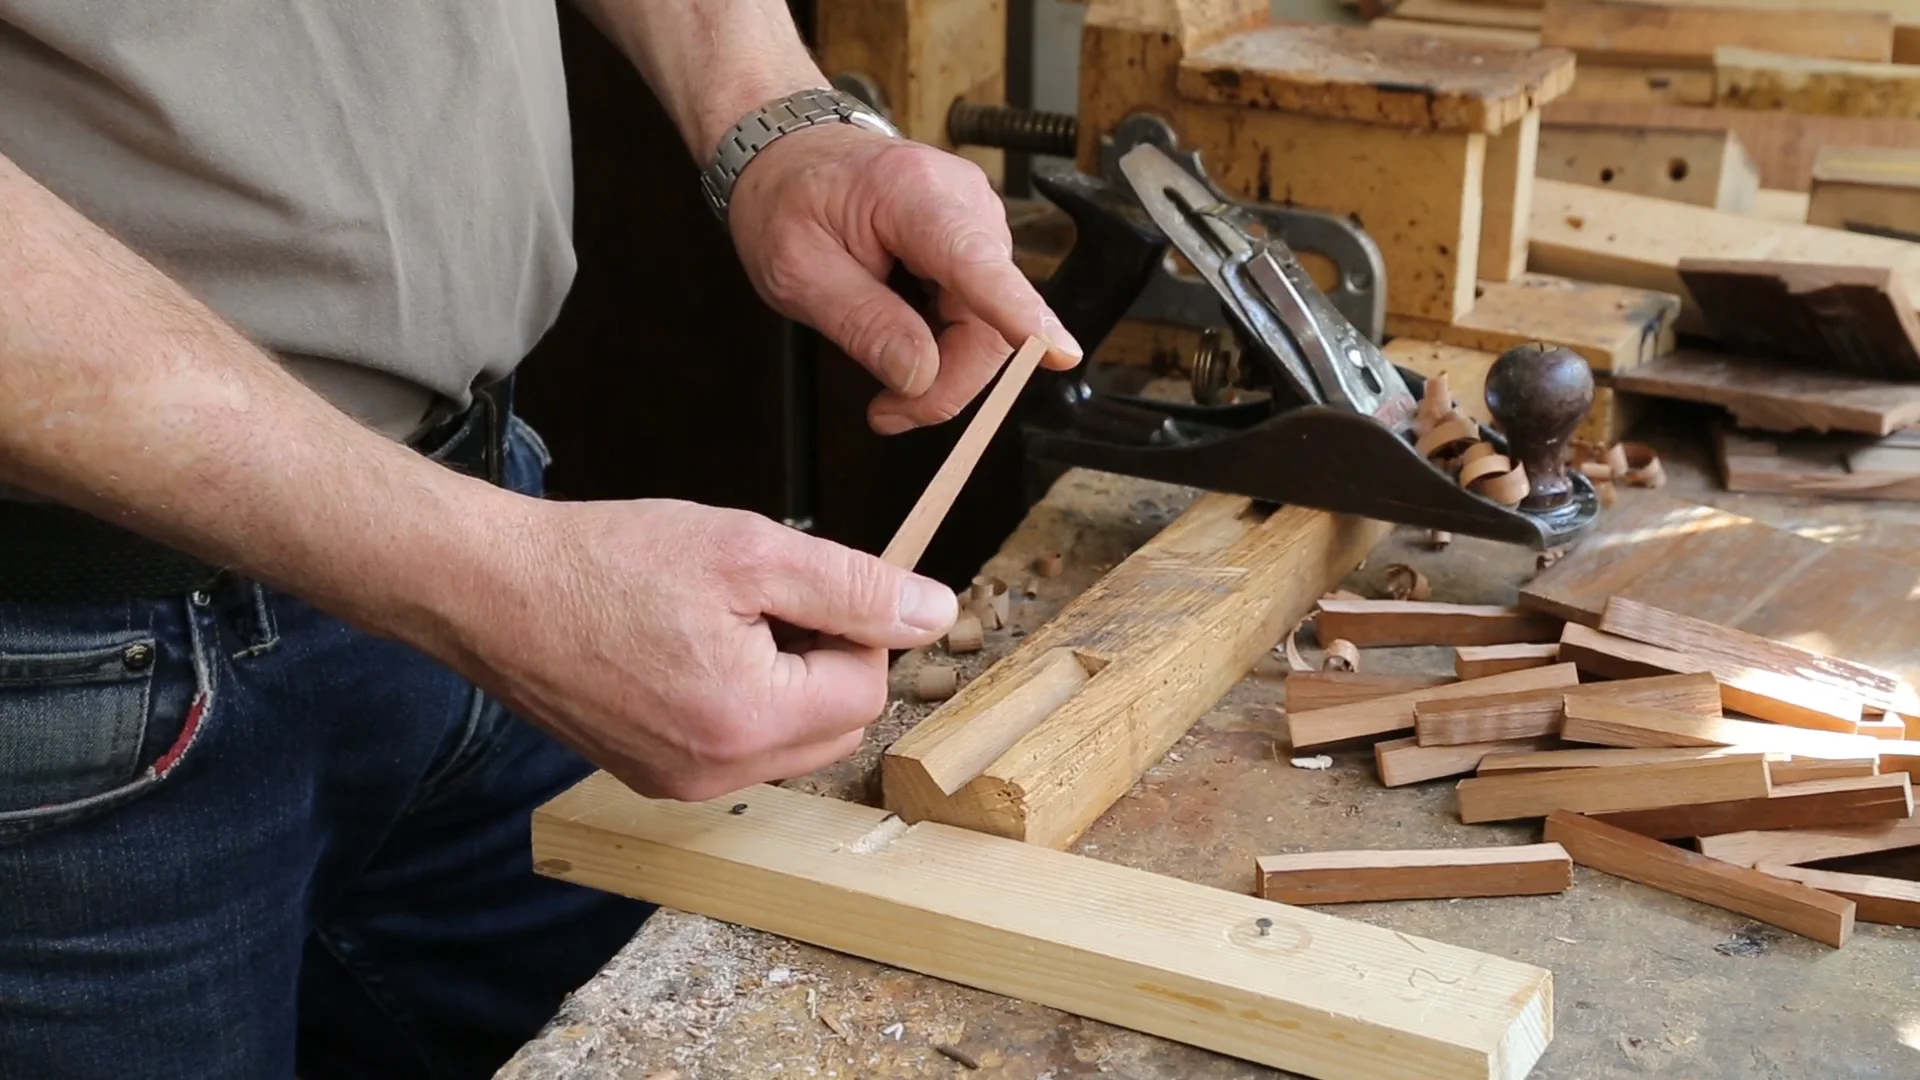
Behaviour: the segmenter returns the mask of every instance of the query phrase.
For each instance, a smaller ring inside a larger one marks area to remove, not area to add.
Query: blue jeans
[[[291,596],[249,582],[236,580],[189,597],[112,604],[0,605],[0,1078],[268,1078],[489,1076],[638,929],[650,907],[533,875],[527,826],[531,810],[588,773],[589,766],[444,667],[409,647],[356,630]],[[516,421],[506,471],[516,490],[539,494],[546,460],[536,436]]]

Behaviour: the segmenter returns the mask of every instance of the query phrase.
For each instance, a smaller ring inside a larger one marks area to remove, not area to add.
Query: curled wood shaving
[[[1595,488],[1599,505],[1603,508],[1610,508],[1617,502],[1617,491],[1614,484],[1609,480],[1595,481]]]
[[[1509,473],[1515,466],[1506,456],[1495,453],[1488,453],[1468,461],[1462,468],[1458,481],[1462,487],[1471,487],[1474,483],[1483,479]]]
[[[963,611],[956,619],[946,638],[946,651],[950,654],[962,654],[980,650],[984,644],[984,633],[981,619],[970,611]]]
[[[1443,372],[1430,377],[1427,381],[1415,416],[1414,427],[1416,437],[1424,436],[1456,410],[1451,392],[1447,374]]]
[[[1613,476],[1612,467],[1602,462],[1585,462],[1578,466],[1580,472],[1591,480],[1598,482],[1611,480]]]
[[[941,701],[952,697],[957,690],[958,680],[957,669],[951,665],[928,662],[922,664],[916,675],[916,696],[923,701]]]
[[[1482,477],[1475,481],[1471,489],[1480,495],[1507,506],[1517,505],[1531,490],[1523,464],[1515,463],[1510,471]]]
[[[1656,453],[1649,446],[1639,443],[1626,443],[1616,447],[1627,461],[1627,468],[1618,474],[1621,481],[1630,486],[1648,488],[1661,488],[1666,480],[1664,470]]]
[[[1442,550],[1449,546],[1453,538],[1450,531],[1435,529],[1429,531],[1427,540],[1428,546],[1436,550]]]
[[[1416,442],[1416,450],[1430,459],[1446,456],[1476,439],[1478,434],[1477,426],[1456,415],[1441,422]]]
[[[1460,460],[1463,466],[1491,455],[1497,455],[1497,451],[1493,444],[1485,441],[1477,441],[1465,449],[1460,456]]]
[[[1300,627],[1296,626],[1284,639],[1284,649],[1290,672],[1309,672],[1314,669],[1305,659],[1298,648],[1297,637]]]
[[[1609,479],[1623,476],[1630,468],[1625,448],[1623,444],[1616,443],[1607,450],[1605,462],[1610,472]]]
[[[1064,571],[1064,556],[1060,551],[1053,549],[1048,549],[1039,553],[1035,560],[1034,568],[1041,578],[1051,578],[1059,576]]]
[[[1343,672],[1357,671],[1359,662],[1359,650],[1353,643],[1344,639],[1336,639],[1326,645],[1322,666],[1322,671]]]
[[[1429,579],[1417,569],[1407,564],[1396,563],[1386,567],[1384,573],[1385,579],[1384,588],[1389,598],[1400,600],[1422,601],[1430,598],[1431,590]]]
[[[1547,549],[1539,553],[1536,560],[1536,567],[1538,571],[1544,571],[1559,561],[1566,553],[1566,548],[1562,546],[1556,546]]]

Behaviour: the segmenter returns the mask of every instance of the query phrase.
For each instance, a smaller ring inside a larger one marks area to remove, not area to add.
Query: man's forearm
[[[827,85],[825,80],[803,44],[785,0],[573,0],[633,61],[662,101],[697,161],[704,163],[728,129],[750,110],[794,90]]]
[[[428,462],[334,409],[190,295],[0,156],[0,480],[41,493],[205,558],[289,588],[385,632],[403,633],[428,620],[416,566],[457,561],[469,515],[451,510],[491,488]]]

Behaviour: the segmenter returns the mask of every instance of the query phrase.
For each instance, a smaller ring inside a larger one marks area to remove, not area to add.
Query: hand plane
[[[1240,369],[1234,379],[1263,396],[1242,402],[1170,402],[1096,392],[1085,368],[1037,374],[1022,414],[1028,454],[1038,460],[1094,469],[1543,548],[1565,543],[1592,525],[1600,506],[1587,477],[1565,470],[1565,443],[1591,404],[1592,380],[1584,362],[1563,352],[1515,350],[1497,364],[1488,381],[1489,406],[1506,434],[1480,428],[1477,437],[1528,465],[1532,491],[1514,507],[1467,489],[1416,447],[1415,418],[1425,380],[1396,366],[1328,300],[1285,242],[1157,146],[1141,143],[1120,158],[1121,182],[1070,172],[1036,172],[1035,186],[1076,223],[1076,242],[1042,292],[1090,356],[1175,249],[1213,292],[1222,317],[1199,361],[1218,370]]]

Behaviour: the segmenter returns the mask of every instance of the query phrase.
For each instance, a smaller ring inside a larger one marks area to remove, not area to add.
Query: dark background
[[[555,451],[550,483],[558,499],[676,498],[752,510],[866,551],[881,551],[972,413],[936,429],[881,439],[865,427],[864,408],[881,384],[809,330],[773,314],[754,294],[725,232],[699,197],[698,168],[655,98],[624,57],[568,5],[560,5],[572,113],[576,184],[575,239],[581,270],[561,317],[523,367],[516,392],[520,409]],[[951,584],[964,584],[1016,526],[1027,504],[1016,432],[1005,432],[973,477],[919,568]],[[811,0],[792,4],[804,33],[813,25]],[[1028,18],[1028,3],[1013,3],[1010,22]],[[1021,80],[1010,78],[1009,93],[1025,96]],[[1018,46],[1010,52],[1010,69],[1021,70]],[[1009,165],[1016,186],[1024,171]]]

